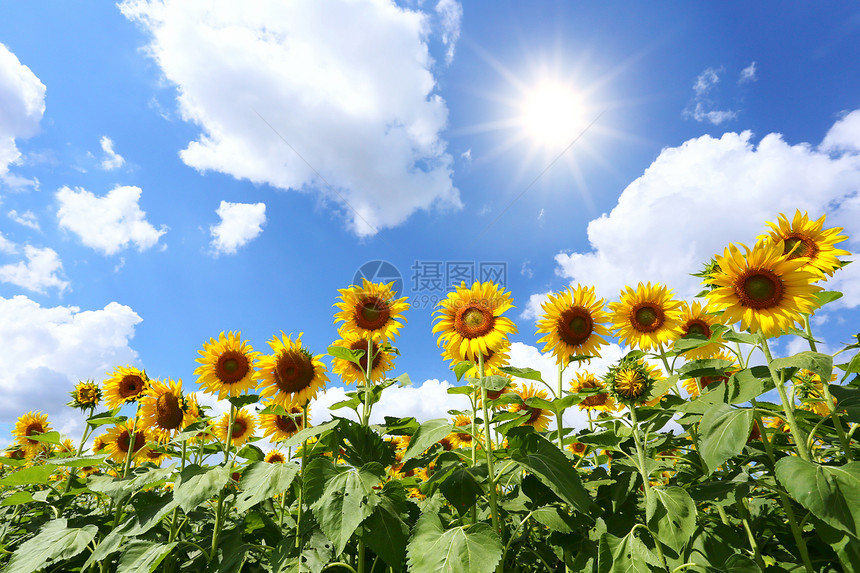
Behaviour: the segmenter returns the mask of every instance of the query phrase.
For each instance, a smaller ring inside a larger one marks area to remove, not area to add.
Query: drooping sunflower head
[[[254,435],[256,428],[256,423],[255,416],[244,408],[236,410],[232,427],[231,444],[236,447],[242,446]],[[222,443],[226,443],[229,425],[229,411],[219,419],[214,428],[215,435]]]
[[[132,418],[125,422],[118,424],[111,428],[102,436],[110,459],[119,464],[125,463],[130,447],[132,454],[132,459],[142,461],[143,456],[147,453],[146,445],[148,440],[146,433]],[[134,435],[133,441],[132,434]]]
[[[680,321],[682,336],[694,334],[710,338],[713,333],[712,329],[717,325],[722,323],[721,318],[711,312],[707,305],[703,305],[696,300],[691,304],[682,302]],[[686,359],[691,360],[706,358],[720,351],[722,347],[722,336],[712,342],[682,353]]]
[[[156,381],[151,382],[149,392],[141,400],[140,419],[141,427],[145,429],[152,439],[162,443],[168,441],[190,423],[190,418],[188,414],[182,392],[182,383],[168,378],[165,382]]]
[[[599,348],[608,343],[603,337],[610,333],[604,324],[608,321],[608,315],[604,310],[604,299],[596,299],[595,288],[578,285],[575,289],[571,289],[550,295],[547,301],[542,304],[544,314],[537,324],[537,332],[545,334],[538,342],[545,342],[544,352],[552,351],[557,363],[567,366],[572,355],[586,355],[600,357]]]
[[[775,243],[759,242],[752,250],[741,244],[746,253],[733,244],[726,248],[722,256],[717,256],[720,270],[708,281],[717,287],[706,294],[714,310],[723,310],[723,318],[729,325],[740,321],[742,329],[748,329],[755,333],[760,332],[767,336],[773,336],[789,329],[802,320],[802,314],[812,314],[815,309],[815,293],[822,288],[813,284],[821,275],[803,268],[806,263],[804,258],[790,259],[784,255],[784,243],[780,241]]]
[[[33,458],[40,452],[47,451],[46,445],[39,441],[29,437],[51,431],[47,415],[40,412],[35,412],[31,411],[18,418],[12,431],[16,442],[25,453],[27,458]]]
[[[800,399],[803,409],[813,412],[821,416],[826,416],[830,414],[830,409],[827,405],[822,381],[819,375],[811,371],[804,369],[800,369],[794,376],[796,396]],[[831,376],[830,382],[835,381],[837,377],[835,373]],[[836,405],[836,399],[833,397],[833,404]]]
[[[509,339],[505,338],[499,347],[495,349],[489,349],[488,353],[483,354],[484,376],[498,375],[504,375],[500,368],[508,364],[511,343]],[[455,366],[462,361],[458,354],[450,346],[446,346],[442,353],[442,357],[451,361],[451,367]],[[468,378],[479,378],[479,367],[477,357],[472,366],[462,375]]]
[[[513,322],[502,314],[512,306],[510,292],[505,292],[492,282],[475,282],[470,289],[464,283],[440,302],[435,312],[437,323],[432,329],[434,333],[439,332],[438,344],[444,344],[450,355],[457,357],[459,361],[467,360],[477,362],[479,354],[485,356],[502,348],[507,339],[508,334],[518,332]]]
[[[656,403],[661,397],[652,395],[652,389],[655,382],[663,375],[660,371],[649,365],[641,358],[633,358],[625,355],[619,362],[608,369],[604,382],[616,400],[630,406],[652,403]]]
[[[538,431],[542,431],[546,429],[550,420],[551,411],[527,405],[524,402],[530,398],[534,397],[546,399],[548,395],[546,390],[536,388],[533,384],[524,385],[513,389],[518,394],[523,401],[523,403],[513,403],[508,406],[509,411],[514,412],[521,412],[528,413],[528,418],[522,423],[532,426]]]
[[[159,467],[163,462],[171,457],[170,452],[160,446],[158,447],[152,447],[151,443],[145,449],[141,456],[140,461],[143,462],[149,462]]]
[[[807,269],[812,268],[824,275],[832,276],[834,272],[843,265],[838,256],[847,256],[851,254],[847,251],[835,248],[835,244],[846,240],[848,236],[840,235],[842,228],[823,229],[825,219],[824,215],[816,221],[810,221],[808,213],[797,210],[794,216],[790,222],[785,214],[780,214],[776,223],[770,222],[765,223],[771,230],[767,234],[761,235],[759,239],[769,240],[773,244],[783,241],[783,253],[790,259],[805,259]]]
[[[276,449],[274,449],[267,453],[264,459],[264,463],[283,463],[287,462],[286,457],[283,453]]]
[[[394,340],[406,319],[402,316],[409,306],[406,297],[396,298],[392,290],[392,284],[373,283],[362,278],[362,286],[354,285],[346,289],[339,289],[340,299],[334,306],[340,309],[335,315],[335,323],[344,322],[339,328],[341,333],[352,332],[365,339],[369,337],[376,341]]]
[[[359,365],[351,361],[339,358],[332,358],[332,369],[334,373],[339,375],[346,385],[355,382],[359,384],[364,384],[364,373],[367,368],[367,358],[368,339],[360,336],[354,332],[340,332],[343,338],[334,342],[333,345],[353,350],[360,350],[365,353],[359,360]],[[380,381],[388,371],[393,368],[394,355],[389,346],[380,343],[374,340],[370,343],[373,357],[370,375],[372,381]]]
[[[204,344],[203,350],[198,351],[201,356],[195,360],[201,364],[194,372],[203,391],[216,395],[221,399],[238,396],[255,388],[257,384],[257,376],[254,366],[259,355],[247,341],[241,340],[241,333],[231,331],[227,333],[221,332],[217,341],[213,338]]]
[[[102,392],[98,384],[91,380],[87,380],[78,382],[70,393],[72,399],[67,405],[74,408],[78,408],[82,410],[93,409],[97,406],[101,398]]]
[[[56,452],[60,454],[70,455],[74,455],[77,451],[73,441],[68,438],[64,438],[58,446],[56,446]]]
[[[707,357],[709,359],[722,360],[727,362],[728,366],[722,370],[725,372],[721,375],[707,375],[696,378],[686,378],[682,384],[692,399],[700,395],[699,386],[703,390],[710,387],[725,383],[730,377],[734,373],[741,369],[733,355],[724,351],[720,351]]]
[[[144,372],[136,368],[129,366],[124,367],[117,367],[114,371],[107,374],[108,378],[104,382],[104,390],[105,404],[109,409],[113,409],[129,403],[133,403],[142,397],[147,392],[148,378]]]
[[[590,395],[579,403],[579,409],[595,410],[609,412],[615,411],[617,407],[616,403],[612,396],[606,391]],[[606,390],[605,384],[601,381],[592,373],[587,371],[582,370],[577,373],[575,378],[570,381],[570,386],[571,392],[578,392],[589,389],[597,389]]]
[[[658,283],[649,284],[639,283],[635,291],[629,286],[620,293],[620,302],[609,303],[614,334],[629,347],[634,347],[647,352],[652,349],[658,349],[662,345],[681,336],[680,319],[680,302],[672,299],[672,290]]]
[[[303,419],[303,406],[292,405],[286,408],[288,414],[259,414],[261,428],[264,430],[264,437],[269,437],[271,443],[276,443],[285,440],[304,428]],[[310,414],[308,414],[308,420],[310,420]]]
[[[322,355],[313,356],[301,343],[301,332],[295,340],[281,332],[281,339],[275,336],[268,343],[274,353],[260,358],[261,397],[283,406],[297,405],[301,406],[316,397],[317,393],[328,381],[326,374],[326,367],[321,361]]]

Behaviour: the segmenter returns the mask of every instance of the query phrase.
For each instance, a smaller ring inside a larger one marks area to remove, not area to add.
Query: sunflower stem
[[[564,452],[563,425],[563,409],[557,412],[557,422],[558,444],[560,449]],[[556,399],[560,399],[562,397],[563,387],[562,389],[563,383],[562,384],[564,368],[562,362],[558,362],[558,367],[557,388]]]
[[[90,426],[85,421],[84,431],[77,450],[76,457],[81,457],[84,447],[84,445],[90,432]],[[63,491],[63,495],[67,494],[70,488],[72,480],[76,477],[77,471],[77,467],[72,467],[70,470],[70,474]],[[88,419],[93,415],[95,404],[93,404],[90,408]]]
[[[210,563],[215,557],[217,549],[217,543],[223,523],[222,517],[223,505],[226,491],[226,487],[222,487],[216,509],[215,520],[213,528],[211,550],[208,559]],[[224,448],[225,459],[224,464],[225,468],[229,468],[229,457],[236,412],[236,407],[231,403],[228,419],[227,433]]]
[[[481,398],[483,415],[485,451],[488,471],[488,482],[490,500],[491,518],[493,529],[501,538],[501,534],[498,515],[494,466],[493,460],[494,454],[491,438],[488,404],[487,389],[482,384],[481,389]],[[478,360],[479,376],[482,381],[484,377],[484,369],[483,354],[478,352]],[[500,561],[496,569],[497,573],[502,573],[502,562]],[[473,443],[477,440],[473,438]]]
[[[628,404],[632,425],[632,432],[637,452],[638,463],[637,463],[643,482],[643,489],[646,500],[646,506],[650,498],[653,494],[651,490],[651,486],[646,464],[645,449],[641,439],[638,419],[636,411],[636,406],[632,404]],[[662,549],[661,543],[656,535],[650,529],[646,523],[644,526],[649,532],[654,540],[656,549],[662,565],[664,569],[668,568]]]
[[[798,426],[797,421],[794,414],[794,410],[789,402],[784,386],[784,380],[782,376],[777,374],[772,365],[773,358],[766,339],[764,335],[759,332],[760,343],[765,356],[770,374],[775,385],[780,395],[787,421],[799,455],[804,461],[810,461],[809,453],[806,444],[806,437]]]
[[[300,554],[302,549],[301,542],[301,532],[300,528],[303,509],[303,480],[300,480],[299,485],[297,510],[296,533],[296,548]],[[304,471],[307,452],[307,439],[305,439],[302,446],[301,467],[300,475],[304,476]],[[308,403],[303,404],[302,421],[302,429],[307,428],[307,417]],[[282,506],[285,501],[286,496],[286,492],[282,492]],[[283,520],[283,512],[282,510],[279,526]]]

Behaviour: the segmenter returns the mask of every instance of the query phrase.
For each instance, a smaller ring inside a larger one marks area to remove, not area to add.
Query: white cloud
[[[163,226],[158,230],[145,219],[146,213],[139,208],[139,200],[142,192],[139,187],[127,186],[117,186],[104,197],[98,197],[83,188],[71,189],[65,186],[57,192],[56,196],[60,204],[57,214],[59,221],[59,226],[76,234],[85,245],[109,255],[115,253],[134,243],[141,252],[156,245],[160,237],[167,232],[167,227]]]
[[[693,100],[683,112],[684,117],[691,117],[699,122],[707,121],[715,125],[717,125],[737,117],[737,112],[732,110],[720,110],[714,109],[715,105],[714,101],[709,97],[710,92],[719,82],[719,74],[722,73],[723,69],[708,68],[699,75],[694,83],[693,88],[695,95]]]
[[[846,114],[836,122],[826,135],[820,147],[824,151],[833,153],[844,152],[860,152],[860,110],[856,110]]]
[[[453,61],[456,43],[459,38],[463,11],[462,5],[456,0],[439,0],[436,5],[435,10],[442,20],[442,42],[447,47],[446,56],[446,63],[449,64]]]
[[[589,223],[587,231],[591,250],[587,252],[560,253],[556,255],[557,273],[574,283],[595,284],[600,295],[614,301],[622,287],[648,281],[664,283],[675,289],[676,297],[692,297],[700,289],[698,280],[688,274],[701,270],[702,265],[732,242],[753,243],[756,237],[766,231],[765,221],[775,221],[780,212],[792,216],[796,209],[807,211],[813,220],[827,213],[826,227],[843,226],[851,241],[839,245],[855,252],[860,241],[860,153],[831,156],[807,144],[788,145],[779,134],[768,134],[755,146],[749,132],[724,134],[720,139],[705,136],[687,141],[678,147],[665,149],[646,171],[623,191],[614,209]],[[845,292],[844,298],[833,304],[852,307],[860,304],[860,271],[855,263],[838,272],[827,288]],[[838,140],[846,148],[851,148],[847,131],[830,132],[824,142]],[[860,146],[860,132],[854,132],[856,137],[854,145]]]
[[[266,221],[266,205],[262,203],[249,204],[221,201],[220,205],[216,212],[221,219],[220,223],[209,228],[212,236],[211,246],[216,254],[235,254],[237,250],[258,236],[262,231],[262,226]]]
[[[105,156],[101,163],[101,168],[105,170],[114,170],[122,167],[125,163],[125,159],[120,155],[114,151],[113,142],[108,136],[103,136],[100,140],[100,144]]]
[[[697,96],[705,96],[719,81],[719,74],[722,70],[720,69],[708,68],[698,76],[694,84],[694,91]]]
[[[34,213],[28,210],[20,214],[15,210],[8,211],[9,218],[18,223],[34,230],[39,231],[40,227],[37,219]]]
[[[17,252],[17,247],[15,243],[4,237],[2,232],[0,232],[0,253],[13,254]]]
[[[30,68],[22,64],[19,60],[4,44],[0,43],[0,181],[11,187],[37,186],[37,182],[9,173],[9,167],[20,162],[21,154],[16,145],[15,140],[29,138],[36,134],[45,109],[45,94],[46,88]]]
[[[202,134],[179,153],[184,163],[201,171],[213,170],[283,189],[315,191],[342,210],[354,232],[363,236],[402,223],[417,209],[461,208],[459,193],[452,183],[452,159],[440,134],[447,124],[447,104],[434,90],[436,86],[427,40],[432,20],[429,14],[399,7],[389,0],[315,2],[311,0],[288,2],[269,0],[240,6],[226,0],[204,3],[127,0],[119,6],[126,17],[143,25],[153,35],[148,49],[169,82],[177,86],[179,111],[184,120],[200,126]]]
[[[744,83],[757,81],[756,71],[756,63],[753,61],[752,63],[741,71],[739,78],[738,83]]]
[[[62,273],[62,264],[56,252],[50,248],[39,248],[29,245],[25,245],[24,250],[26,261],[0,266],[0,281],[16,285],[33,292],[45,293],[47,288],[55,288],[61,293],[68,288],[69,283],[61,278],[58,273]]]
[[[40,410],[48,414],[55,428],[73,417],[80,419],[79,413],[72,413],[64,404],[69,401],[68,393],[79,379],[92,379],[101,383],[107,372],[119,365],[129,364],[137,359],[137,353],[128,345],[141,318],[129,307],[112,301],[101,310],[83,311],[76,307],[44,307],[23,295],[8,299],[0,297],[0,362],[4,363],[0,384],[3,399],[0,403],[0,419],[11,420],[30,410]]]
[[[551,291],[534,294],[530,295],[529,299],[520,315],[523,320],[535,320],[543,314],[542,304],[547,301],[548,297],[551,293]]]

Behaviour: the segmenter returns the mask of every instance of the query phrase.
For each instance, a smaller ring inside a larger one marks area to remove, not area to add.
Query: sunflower
[[[661,371],[649,365],[641,358],[635,359],[625,356],[615,365],[610,367],[604,379],[606,385],[617,400],[626,404],[653,405],[660,401],[662,396],[651,396],[651,390],[655,381],[662,377]]]
[[[487,390],[486,394],[488,401],[492,402],[492,401],[499,399],[501,396],[510,392],[515,388],[515,384],[511,376],[504,374],[499,374],[507,379],[506,385],[501,390]],[[483,405],[482,397],[479,389],[477,395],[477,404],[482,407]],[[491,402],[490,406],[493,407]]]
[[[183,430],[196,423],[205,419],[201,411],[196,393],[184,394],[184,405],[185,413]],[[206,442],[214,439],[212,432],[204,430],[198,433],[189,440],[193,443]]]
[[[267,453],[264,459],[264,463],[286,463],[286,458],[283,453],[276,449],[274,449]]]
[[[693,334],[700,335],[710,339],[713,327],[721,323],[720,319],[709,311],[707,306],[695,301],[691,305],[686,302],[682,302],[682,308],[680,317],[682,336]],[[723,341],[721,336],[714,341],[680,354],[688,360],[707,358],[721,350]]]
[[[403,458],[411,440],[411,436],[406,435],[402,436],[396,436],[391,439],[391,443],[393,444],[395,451],[395,456],[397,463],[401,462]]]
[[[77,450],[72,440],[68,438],[64,438],[56,448],[55,452],[62,454],[69,454],[73,455],[77,453]]]
[[[615,401],[609,393],[605,392],[592,394],[584,399],[578,404],[581,411],[582,409],[610,412],[617,410],[617,406]],[[576,378],[570,381],[570,386],[571,392],[579,392],[586,389],[606,389],[605,384],[598,379],[595,375],[587,371],[581,371],[576,374]]]
[[[300,406],[294,405],[287,407],[289,415],[263,414],[259,416],[261,428],[264,430],[264,438],[270,436],[270,442],[275,443],[286,439],[294,435],[299,431],[303,429],[302,410],[304,409]]]
[[[603,309],[605,299],[596,299],[594,287],[584,287],[578,284],[576,289],[569,289],[560,293],[550,295],[547,301],[542,304],[544,314],[537,324],[537,332],[546,334],[538,342],[546,342],[543,352],[552,351],[557,363],[566,366],[571,356],[579,354],[599,357],[599,347],[608,343],[602,336],[610,335],[604,323],[608,321],[608,315]]]
[[[503,374],[499,368],[508,364],[511,343],[506,337],[497,349],[489,349],[488,353],[483,354],[484,376],[499,375]],[[451,367],[455,366],[462,361],[456,352],[452,352],[451,347],[446,347],[442,353],[442,357],[451,361]],[[479,370],[476,356],[472,367],[465,371],[464,376],[468,378],[479,378]]]
[[[247,442],[250,437],[252,437],[256,429],[256,422],[254,416],[243,408],[236,411],[232,429],[231,444],[237,447],[241,446]],[[218,421],[214,428],[215,436],[224,444],[227,439],[229,419],[229,413],[225,413]]]
[[[106,440],[106,434],[102,434],[95,437],[91,448],[94,455],[102,451],[106,448],[108,444]]]
[[[325,365],[320,361],[322,355],[313,356],[301,343],[301,332],[295,340],[281,332],[281,340],[275,335],[268,343],[274,353],[260,358],[260,386],[262,399],[271,399],[272,402],[286,407],[292,405],[303,405],[315,397],[320,388],[324,388],[327,381]]]
[[[838,234],[844,230],[840,228],[823,229],[825,218],[824,214],[817,221],[810,221],[808,214],[797,210],[791,222],[783,213],[779,215],[777,223],[767,222],[767,226],[771,229],[768,233],[759,237],[775,244],[782,241],[783,245],[783,252],[790,259],[804,258],[807,270],[811,267],[823,275],[832,276],[835,270],[841,268],[842,264],[837,257],[851,255],[848,251],[835,248],[834,244],[847,240],[846,236]]]
[[[706,295],[713,307],[724,312],[723,317],[727,323],[742,322],[740,327],[769,336],[778,335],[800,321],[802,313],[811,314],[815,308],[815,293],[822,288],[813,284],[821,275],[802,269],[806,262],[805,258],[789,259],[784,254],[784,242],[773,243],[760,242],[751,250],[744,245],[745,254],[733,244],[726,248],[723,255],[717,257],[720,270],[708,281],[717,287]]]
[[[182,430],[189,422],[190,417],[186,411],[183,397],[181,380],[176,382],[168,378],[166,382],[152,382],[149,391],[140,401],[140,418],[141,426],[153,440],[163,443],[169,441],[171,437]]]
[[[359,384],[364,384],[365,376],[364,372],[367,368],[367,351],[368,343],[366,338],[362,338],[356,332],[341,332],[343,338],[334,342],[333,346],[343,347],[352,350],[361,350],[365,353],[359,360],[359,364],[345,359],[333,358],[332,363],[332,369],[334,373],[339,375],[346,385],[355,382]],[[382,379],[387,371],[393,369],[393,354],[387,351],[376,341],[372,341],[371,348],[373,357],[370,375],[372,381],[377,381]]]
[[[656,282],[653,287],[650,282],[644,285],[640,282],[635,291],[628,287],[620,293],[620,302],[609,304],[614,334],[629,347],[637,347],[644,351],[659,349],[660,345],[681,336],[680,319],[680,302],[671,298],[672,290]]]
[[[581,457],[585,455],[588,451],[588,447],[586,444],[576,441],[574,441],[567,445],[567,449],[572,453],[576,455]]]
[[[136,427],[135,420],[127,420],[127,421],[116,425],[101,436],[106,444],[106,451],[110,454],[109,458],[119,464],[124,464],[131,446],[133,459],[141,458],[147,453],[146,449],[147,438],[146,433],[142,428]],[[134,441],[132,445],[131,441],[131,434],[134,433]]]
[[[157,448],[152,448],[151,446],[147,446],[144,451],[141,457],[141,462],[149,462],[159,467],[163,462],[171,457],[169,452],[161,447]]]
[[[231,331],[225,336],[224,332],[220,333],[218,341],[211,337],[209,342],[205,343],[203,350],[198,351],[202,356],[195,360],[201,364],[193,373],[199,376],[198,381],[203,390],[211,394],[217,394],[218,399],[237,396],[255,388],[257,383],[257,375],[254,366],[259,353],[254,351],[250,344],[241,340],[241,333]]]
[[[529,425],[540,431],[545,430],[549,424],[551,411],[529,406],[524,403],[513,403],[508,406],[509,411],[514,412],[522,412],[530,414],[523,424]],[[524,401],[532,397],[536,397],[546,399],[548,395],[546,390],[538,389],[531,384],[521,386],[513,389],[520,397]]]
[[[456,290],[448,294],[447,298],[439,302],[435,319],[439,322],[432,328],[433,333],[440,332],[438,344],[444,344],[451,354],[460,360],[476,361],[479,354],[486,355],[503,347],[508,334],[517,332],[516,326],[511,320],[501,315],[512,306],[510,293],[504,291],[491,282],[475,282],[470,289],[463,282]]]
[[[795,374],[796,394],[801,401],[803,409],[813,412],[821,416],[826,416],[830,414],[830,410],[827,405],[822,382],[820,376],[811,371],[802,369]],[[831,382],[835,381],[837,377],[835,373],[831,377]],[[833,401],[834,407],[837,401],[834,397]]]
[[[454,448],[471,448],[473,440],[473,437],[471,433],[472,420],[471,416],[458,414],[455,417],[453,421],[454,429],[451,436],[452,444]]]
[[[688,378],[682,384],[692,399],[699,395],[699,386],[704,390],[708,386],[720,384],[727,381],[732,374],[740,370],[740,368],[734,356],[725,352],[719,352],[706,358],[712,359],[725,360],[732,364],[725,369],[724,375],[720,376],[703,376],[699,378],[699,384],[697,387],[696,378]]]
[[[124,367],[117,367],[114,371],[107,374],[108,378],[104,382],[104,388],[105,404],[107,408],[113,409],[136,401],[144,395],[147,390],[148,378],[144,372],[136,368],[129,366]]]
[[[98,384],[90,380],[78,382],[70,393],[72,400],[67,405],[71,407],[78,408],[82,410],[89,409],[94,409],[98,404],[101,398],[101,390]]]
[[[410,307],[405,296],[397,299],[391,290],[392,284],[371,283],[362,277],[362,286],[354,285],[346,289],[339,289],[341,301],[332,305],[340,309],[335,315],[335,323],[344,322],[339,328],[341,333],[351,332],[366,340],[369,337],[378,342],[394,339],[405,320],[401,314]]]
[[[41,451],[47,451],[47,445],[28,436],[45,433],[51,431],[47,415],[40,412],[35,412],[31,411],[26,414],[18,418],[12,431],[16,442],[24,451],[27,458],[33,458]]]

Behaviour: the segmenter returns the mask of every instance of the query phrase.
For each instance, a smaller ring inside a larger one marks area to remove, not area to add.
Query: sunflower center
[[[250,364],[248,359],[243,353],[236,350],[225,350],[219,357],[215,367],[215,371],[216,375],[221,382],[225,384],[233,384],[242,380],[250,372]]]
[[[127,453],[129,451],[130,437],[128,430],[124,430],[118,437],[116,443],[121,452]],[[137,432],[134,437],[133,453],[135,453],[145,445],[146,441],[145,437],[142,432]]]
[[[693,319],[686,324],[684,328],[687,334],[694,334],[701,335],[706,337],[710,337],[711,333],[709,325],[703,321],[698,319]]]
[[[367,342],[363,340],[355,340],[350,345],[350,349],[355,350],[363,350],[365,353],[359,360],[360,367],[363,372],[367,372]],[[377,343],[373,341],[371,349],[373,356],[371,371],[379,364],[381,357]],[[351,361],[350,364],[355,365]]]
[[[387,323],[391,315],[389,301],[375,297],[369,297],[362,301],[359,305],[355,315],[356,325],[361,329],[374,331],[383,328]]]
[[[573,452],[579,454],[580,454],[585,452],[587,448],[586,444],[578,442],[577,442],[572,445]]]
[[[589,312],[585,309],[579,307],[568,309],[559,317],[558,326],[558,334],[560,339],[571,346],[578,346],[584,343],[593,332],[593,321]]]
[[[770,308],[779,304],[783,296],[783,281],[771,271],[763,269],[758,269],[750,272],[739,281],[740,288],[736,288],[736,292],[743,305],[756,309]]]
[[[784,240],[784,253],[790,259],[794,259],[802,257],[815,258],[819,250],[818,245],[807,236],[799,235],[791,235]]]
[[[130,374],[123,377],[118,386],[120,396],[125,399],[126,398],[137,396],[143,389],[144,385],[143,379],[139,376],[135,374]]]
[[[607,393],[600,393],[587,396],[580,404],[588,408],[600,407],[605,405],[608,397]],[[580,389],[597,388],[601,387],[594,379],[588,379],[583,382]]]
[[[282,432],[290,434],[295,433],[298,429],[298,425],[295,419],[289,416],[279,415],[275,417],[275,424],[278,429]]]
[[[25,436],[31,436],[35,434],[41,434],[45,432],[45,429],[41,422],[36,422],[28,425],[26,429]],[[36,440],[30,439],[28,437],[28,442],[33,444],[40,443]]]
[[[457,332],[465,338],[471,339],[486,335],[492,330],[494,322],[494,318],[493,314],[489,309],[477,302],[469,302],[455,313],[454,322],[454,327]]]
[[[307,355],[300,351],[291,350],[283,352],[279,355],[273,372],[276,384],[279,390],[286,393],[296,393],[311,385],[314,375],[314,369],[312,361]]]
[[[165,392],[159,396],[156,402],[156,421],[159,427],[166,430],[173,430],[179,428],[183,419],[183,412],[176,396],[171,392]]]
[[[233,422],[232,431],[232,440],[242,439],[247,430],[247,424],[242,420],[238,419]]]
[[[631,316],[631,326],[636,330],[640,332],[652,332],[660,328],[664,322],[664,314],[661,308],[649,302],[644,302],[634,307]]]
[[[624,369],[617,373],[615,377],[615,388],[618,393],[628,398],[638,398],[644,393],[646,380],[642,373],[636,370],[628,369]]]
[[[543,409],[537,408],[527,407],[529,411],[529,417],[525,424],[533,424],[540,418],[543,413]]]
[[[270,455],[268,459],[268,463],[284,463],[285,459],[282,455],[278,454],[273,454],[275,455]]]

